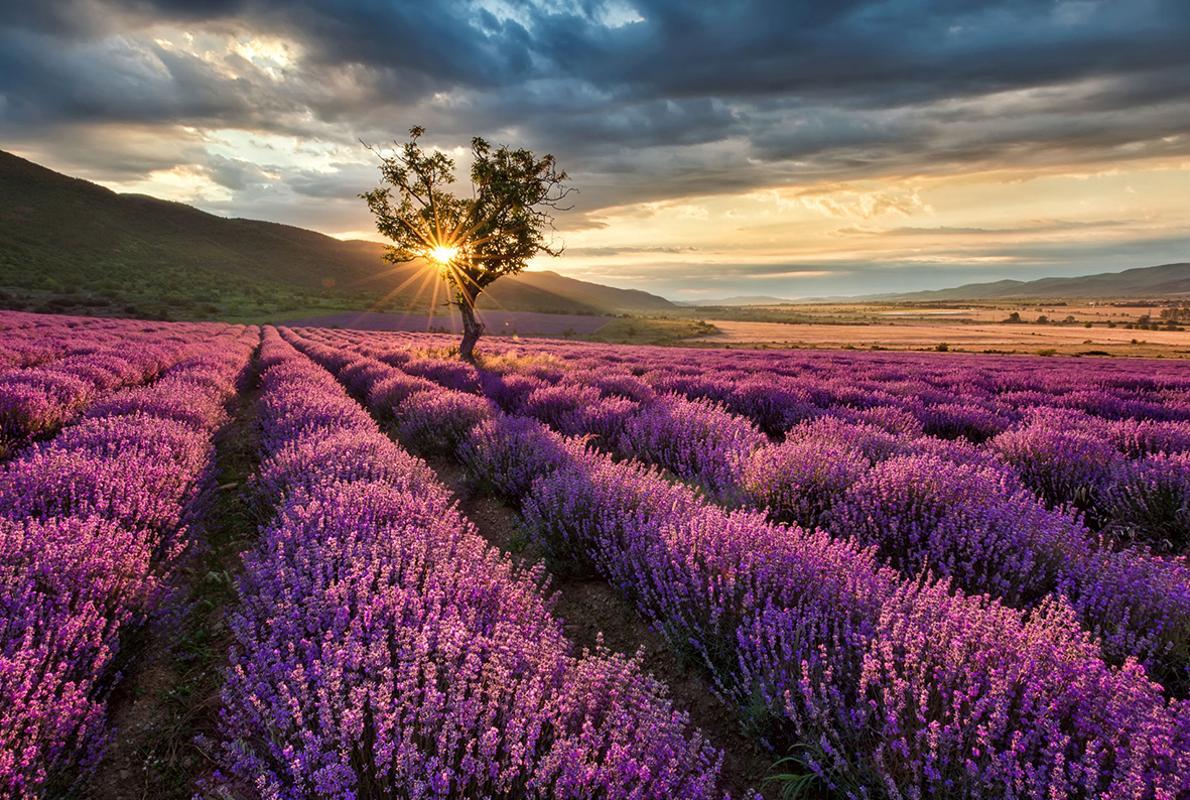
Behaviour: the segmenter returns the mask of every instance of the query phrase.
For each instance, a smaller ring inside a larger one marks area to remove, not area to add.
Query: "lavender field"
[[[431,798],[1182,798],[1190,788],[1190,362],[873,352],[683,350],[484,338],[476,368],[451,357],[454,337],[415,333],[109,320],[0,311],[0,797]],[[195,619],[214,620],[201,649],[179,635]]]

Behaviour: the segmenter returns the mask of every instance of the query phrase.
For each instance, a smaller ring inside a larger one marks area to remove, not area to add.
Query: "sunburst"
[[[439,265],[440,270],[447,267],[459,256],[459,247],[447,244],[437,244],[426,251],[426,257],[433,262]]]

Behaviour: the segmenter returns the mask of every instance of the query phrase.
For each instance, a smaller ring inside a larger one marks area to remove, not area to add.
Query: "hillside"
[[[84,180],[69,177],[0,150],[0,304],[17,307],[184,318],[261,314],[298,310],[366,308],[395,291],[380,308],[425,308],[431,292],[415,293],[425,282],[413,276],[424,267],[416,263],[395,268],[381,261],[382,246],[373,242],[340,240],[302,228],[262,221],[223,218],[186,205],[139,195],[120,194]],[[552,272],[534,272],[496,282],[487,304],[511,310],[588,314],[666,310],[675,307],[663,298],[640,291],[619,289],[571,279]]]
[[[1031,281],[1003,280],[985,283],[974,283],[946,289],[869,296],[851,300],[934,301],[969,300],[1103,298],[1137,298],[1158,299],[1190,294],[1190,261],[1130,269],[1124,271],[1065,278],[1050,277]]]

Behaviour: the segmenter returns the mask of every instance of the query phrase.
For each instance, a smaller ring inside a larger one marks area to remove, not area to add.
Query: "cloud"
[[[333,233],[372,228],[357,193],[375,184],[375,161],[357,141],[384,142],[418,122],[430,128],[429,142],[459,148],[474,134],[555,153],[580,189],[573,212],[558,218],[561,232],[598,232],[619,210],[682,202],[701,214],[698,198],[780,190],[784,199],[827,220],[851,221],[843,235],[861,239],[860,224],[894,238],[911,236],[882,217],[930,215],[929,203],[911,189],[838,190],[849,181],[896,182],[1001,171],[1021,177],[1190,160],[1190,5],[1182,0],[1134,0],[1128,3],[991,0],[740,0],[730,3],[685,3],[672,0],[445,0],[431,3],[328,0],[63,0],[44,3],[0,0],[0,145],[77,175],[126,186],[175,169],[206,181],[193,197],[211,211],[310,225]],[[1012,225],[957,224],[912,236],[992,236],[974,228],[1012,230]],[[682,244],[663,243],[654,251],[595,243],[578,251],[644,257]],[[227,145],[228,132],[267,141],[267,146]],[[1019,230],[1034,237],[1061,231]],[[780,224],[765,219],[748,231]]]
[[[257,165],[240,159],[226,158],[218,155],[206,158],[207,173],[215,183],[233,191],[243,191],[251,187],[269,186],[273,179],[266,171]]]
[[[567,254],[571,256],[596,257],[605,257],[627,255],[658,254],[682,254],[698,252],[698,248],[693,246],[651,246],[647,247],[635,246],[627,246],[621,247],[608,246],[604,247],[576,247],[567,249]]]
[[[837,229],[836,232],[844,235],[879,238],[892,237],[910,237],[927,236],[932,238],[943,237],[982,237],[1009,236],[1027,234],[1045,234],[1092,230],[1098,231],[1122,227],[1135,222],[1127,220],[1099,219],[1090,221],[1049,219],[1028,221],[1019,225],[999,227],[942,226],[932,227],[922,227],[904,226],[889,228],[851,226]]]

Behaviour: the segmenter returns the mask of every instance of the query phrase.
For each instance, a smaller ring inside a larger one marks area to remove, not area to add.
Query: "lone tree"
[[[474,347],[484,329],[475,314],[475,304],[480,292],[501,276],[520,273],[535,254],[561,255],[561,248],[547,241],[547,231],[554,229],[552,211],[569,210],[558,205],[574,190],[566,185],[567,175],[558,169],[553,155],[538,157],[528,149],[494,148],[482,138],[472,138],[471,197],[459,197],[448,189],[455,179],[454,161],[443,152],[423,149],[418,141],[425,131],[419,126],[409,130],[409,139],[390,156],[381,155],[382,186],[362,195],[375,217],[378,231],[392,241],[384,258],[394,264],[424,259],[436,266],[452,293],[464,325],[459,357],[472,362]]]

